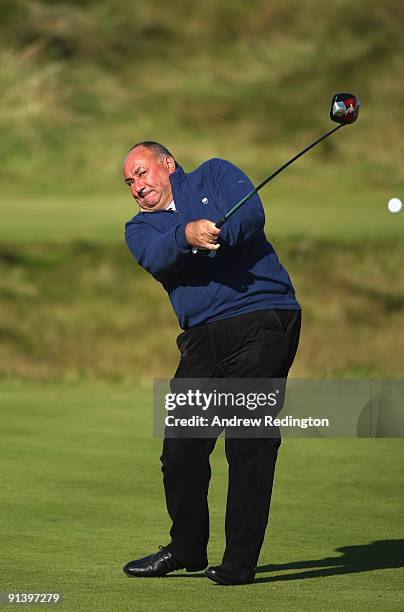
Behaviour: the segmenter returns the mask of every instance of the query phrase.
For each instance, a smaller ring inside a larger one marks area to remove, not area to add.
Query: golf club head
[[[344,125],[354,123],[358,117],[360,105],[360,101],[355,95],[347,93],[341,93],[334,95],[331,104],[330,116],[331,120]]]

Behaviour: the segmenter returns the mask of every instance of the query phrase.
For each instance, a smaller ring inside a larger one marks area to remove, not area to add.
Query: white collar
[[[165,211],[166,211],[170,210],[176,212],[177,212],[174,201],[174,199],[171,203],[164,208],[158,210]],[[152,211],[151,211],[143,209],[140,206],[140,211],[143,212],[154,212]]]

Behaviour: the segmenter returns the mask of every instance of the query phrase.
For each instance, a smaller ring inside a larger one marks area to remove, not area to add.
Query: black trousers
[[[174,378],[286,378],[295,356],[299,339],[301,319],[300,311],[276,310],[267,310],[254,312],[213,323],[196,327],[179,335],[177,342],[182,357]],[[251,567],[256,567],[267,526],[275,467],[281,437],[269,438],[225,438],[225,450],[229,468],[225,529],[227,542],[222,562],[232,562]],[[168,512],[172,521],[170,548],[174,556],[185,564],[207,564],[207,547],[209,535],[209,514],[207,497],[211,471],[209,457],[215,446],[216,438],[165,438],[161,457],[164,487]]]

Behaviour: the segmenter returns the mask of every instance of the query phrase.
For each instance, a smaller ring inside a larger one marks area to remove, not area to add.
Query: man
[[[169,297],[183,332],[176,340],[182,356],[174,379],[189,378],[286,378],[297,349],[300,330],[300,309],[289,277],[264,233],[264,210],[257,194],[219,230],[213,222],[253,188],[247,176],[229,161],[211,158],[189,174],[185,173],[168,150],[159,143],[145,141],[132,146],[124,162],[124,179],[141,210],[126,225],[126,241],[137,262],[161,282]],[[174,570],[200,571],[208,565],[206,553],[209,534],[209,518],[207,498],[210,475],[209,456],[215,446],[216,438],[165,438],[161,460],[167,507],[172,523],[170,544],[156,553],[128,563],[124,568],[126,575],[144,577],[163,576]],[[229,475],[226,515],[226,546],[222,563],[205,571],[210,579],[221,584],[246,584],[254,581],[255,571],[267,524],[275,465],[281,437],[225,438],[225,446]],[[195,255],[192,251],[195,247],[216,252],[212,258]]]

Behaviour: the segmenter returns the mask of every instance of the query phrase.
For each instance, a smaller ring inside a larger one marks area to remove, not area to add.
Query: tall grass
[[[279,0],[269,3],[263,0],[220,2],[210,0],[197,4],[181,0],[174,5],[158,0],[152,3],[141,0],[123,5],[116,0],[83,1],[1,0],[0,81],[3,93],[0,104],[2,170],[0,178],[4,186],[29,176],[31,190],[60,189],[60,166],[63,165],[64,190],[113,189],[122,154],[135,139],[154,138],[167,142],[187,163],[197,163],[207,156],[216,154],[233,158],[262,175],[268,154],[280,159],[292,139],[297,146],[326,125],[329,99],[336,90],[354,90],[363,100],[360,128],[343,150],[330,140],[316,157],[319,167],[337,151],[351,166],[366,161],[362,176],[378,171],[385,181],[403,181],[400,128],[404,91],[401,78],[404,66],[404,46],[400,29],[404,14],[403,4],[397,0],[380,3],[364,0],[354,3],[344,0],[328,4],[313,0],[304,3],[293,0]]]

